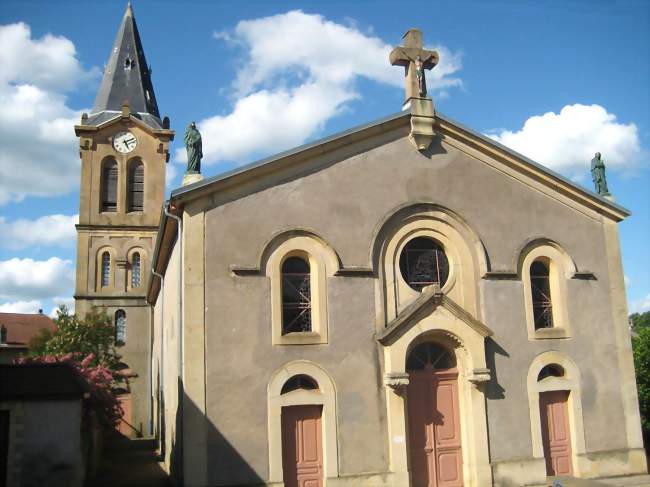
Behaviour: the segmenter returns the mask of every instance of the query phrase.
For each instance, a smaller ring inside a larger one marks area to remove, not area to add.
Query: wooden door
[[[323,487],[323,464],[321,424],[322,406],[307,405],[305,406],[282,407],[282,439],[283,477],[285,487]]]
[[[572,475],[571,441],[568,417],[568,391],[550,391],[540,393],[540,411],[544,452],[546,463],[547,475]]]
[[[448,371],[419,370],[411,372],[409,376],[408,397],[409,454],[412,484],[415,487],[463,487],[462,463],[462,453],[460,433],[460,420],[458,398],[457,371]]]
[[[126,393],[117,396],[118,402],[119,402],[123,412],[123,414],[117,426],[117,430],[122,434],[128,437],[132,437],[136,436],[137,430],[132,424],[132,397],[130,393]]]

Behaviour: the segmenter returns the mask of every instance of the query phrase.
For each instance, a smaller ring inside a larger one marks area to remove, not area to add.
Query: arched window
[[[416,291],[420,291],[426,286],[437,284],[442,287],[448,279],[449,273],[449,262],[442,246],[437,242],[432,239],[424,237],[417,237],[408,242],[401,253],[399,265],[402,276],[409,286]]]
[[[102,166],[101,183],[101,199],[102,203],[101,207],[101,211],[106,212],[117,212],[117,195],[118,173],[118,168],[117,163],[113,160],[109,160]]]
[[[456,359],[453,352],[439,345],[430,342],[426,342],[418,345],[410,352],[407,358],[406,367],[406,371],[425,370],[441,370],[456,368]]]
[[[307,332],[311,331],[311,301],[310,268],[309,264],[304,258],[292,256],[286,259],[282,266],[282,334],[297,332]]]
[[[143,211],[144,203],[144,166],[142,162],[136,161],[130,165],[128,176],[128,212]]]
[[[281,390],[281,394],[285,394],[292,391],[300,389],[309,390],[317,390],[319,389],[318,385],[315,380],[310,377],[306,375],[300,374],[292,377],[284,384]]]
[[[565,373],[564,369],[562,366],[555,364],[551,364],[544,366],[538,375],[538,382],[548,377],[564,377]]]
[[[110,285],[111,269],[111,261],[110,252],[106,251],[102,254],[101,261],[101,287],[107,287]]]
[[[532,299],[534,322],[535,329],[546,328],[553,328],[553,313],[551,296],[550,277],[549,267],[548,263],[538,259],[531,264],[530,271],[530,275]]]
[[[124,345],[126,341],[126,331],[127,323],[126,312],[120,309],[115,312],[115,341],[116,345]]]
[[[140,253],[136,252],[132,255],[131,270],[131,287],[136,288],[140,287],[141,283],[141,260]]]

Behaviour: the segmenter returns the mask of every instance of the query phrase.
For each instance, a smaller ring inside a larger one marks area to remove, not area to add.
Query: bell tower
[[[167,117],[161,120],[151,78],[151,69],[147,63],[131,5],[126,10],[107,63],[91,114],[82,114],[81,124],[74,127],[80,143],[81,173],[79,216],[77,228],[77,253],[75,302],[77,315],[83,316],[93,307],[105,310],[113,321],[118,354],[122,356],[127,384],[121,399],[125,415],[119,431],[129,436],[148,435],[149,429],[151,393],[150,388],[150,310],[145,297],[151,271],[150,267],[165,191],[165,166],[169,159],[169,143],[175,138]]]

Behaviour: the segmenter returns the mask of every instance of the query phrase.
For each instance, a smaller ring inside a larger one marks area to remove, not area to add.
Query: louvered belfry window
[[[110,274],[111,270],[110,253],[105,251],[102,255],[101,264],[101,287],[108,287],[110,283]]]
[[[140,287],[141,283],[141,259],[140,254],[136,252],[133,254],[131,266],[131,287],[136,288]]]
[[[300,257],[288,257],[282,265],[282,333],[285,334],[295,332],[307,332],[311,331],[311,304],[310,267],[308,262]]]
[[[144,201],[144,165],[140,162],[136,162],[130,166],[129,173],[128,190],[129,212],[139,211],[143,211]]]
[[[101,187],[102,199],[102,212],[117,212],[117,194],[118,172],[118,167],[116,161],[109,161],[104,164],[102,171],[102,183]]]
[[[548,265],[540,260],[535,260],[530,267],[530,273],[534,322],[535,329],[546,328],[553,328],[553,314],[550,284],[550,274]]]

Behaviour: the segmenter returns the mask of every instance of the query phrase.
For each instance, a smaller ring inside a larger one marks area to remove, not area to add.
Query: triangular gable
[[[170,200],[190,201],[210,193],[241,185],[253,180],[257,183],[251,191],[257,190],[265,179],[289,168],[295,172],[299,166],[307,170],[314,159],[322,155],[392,130],[408,130],[411,115],[409,111],[404,111],[368,124],[356,127],[224,173],[172,191]],[[630,215],[627,209],[595,193],[577,185],[569,180],[549,169],[483,135],[471,130],[437,112],[434,123],[434,131],[448,140],[455,140],[470,147],[483,154],[512,173],[521,175],[520,181],[534,188],[533,181],[553,194],[560,194],[581,205],[618,221]],[[365,143],[364,151],[372,149]],[[377,146],[384,142],[378,138]]]
[[[450,298],[442,293],[439,287],[434,285],[425,288],[419,297],[398,314],[376,338],[383,345],[389,345],[418,321],[431,313],[439,306],[447,310],[454,316],[462,321],[483,337],[493,336],[493,332],[490,328],[475,318]]]

